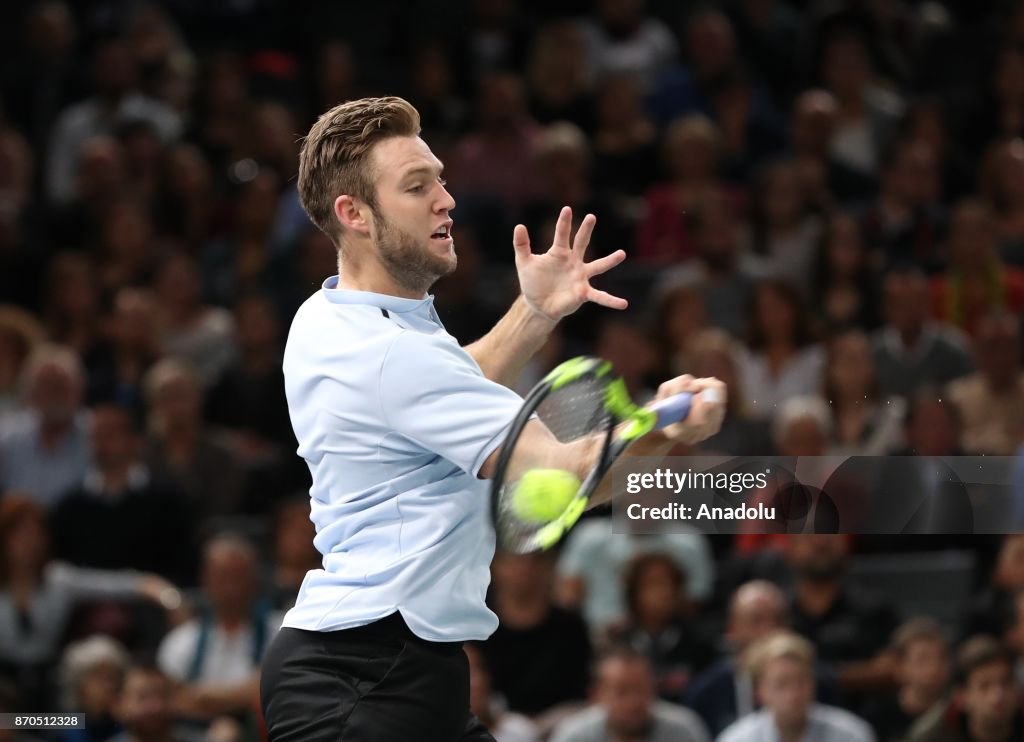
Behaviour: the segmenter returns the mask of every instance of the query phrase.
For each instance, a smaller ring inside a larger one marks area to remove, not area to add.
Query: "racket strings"
[[[612,415],[606,410],[605,399],[606,385],[602,379],[585,377],[550,392],[540,403],[535,411],[537,416],[560,442],[567,443],[588,436],[606,432],[612,422]],[[546,523],[525,522],[518,517],[513,506],[513,496],[519,480],[505,482],[500,491],[496,505],[496,529],[499,536],[500,546],[504,549],[517,552],[531,551],[537,549],[535,537]]]

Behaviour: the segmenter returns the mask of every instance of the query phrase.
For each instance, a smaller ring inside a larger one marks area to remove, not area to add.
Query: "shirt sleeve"
[[[378,389],[379,401],[385,422],[396,432],[450,461],[469,474],[476,476],[487,457],[503,442],[504,434],[522,406],[523,399],[510,389],[487,379],[472,358],[446,333],[428,334],[405,330],[394,339],[382,363]]]

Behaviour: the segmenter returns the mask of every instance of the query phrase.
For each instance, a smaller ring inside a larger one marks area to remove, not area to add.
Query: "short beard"
[[[394,281],[402,288],[414,294],[425,294],[438,279],[454,271],[457,263],[457,259],[451,260],[435,255],[419,244],[416,238],[396,227],[374,209],[375,221],[377,226],[376,245],[382,265]]]

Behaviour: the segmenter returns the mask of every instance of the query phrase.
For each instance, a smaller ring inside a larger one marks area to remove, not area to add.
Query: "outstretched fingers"
[[[626,253],[622,249],[608,255],[585,264],[585,270],[588,278],[603,274],[623,262],[626,257]]]

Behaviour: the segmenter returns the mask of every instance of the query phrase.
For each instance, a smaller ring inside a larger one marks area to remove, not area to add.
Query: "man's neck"
[[[56,448],[70,431],[72,424],[72,420],[56,422],[48,421],[41,421],[39,429],[41,442],[44,448],[49,449]]]
[[[409,299],[418,300],[423,299],[430,287],[408,287],[400,285],[377,261],[369,260],[361,262],[343,258],[344,270],[339,270],[338,289],[357,291],[363,291]],[[369,245],[359,245],[350,248],[346,253],[350,255],[361,249],[365,252],[370,249]]]
[[[776,726],[779,737],[779,742],[800,742],[806,728],[806,717],[797,721],[792,721],[782,722],[776,718]]]

